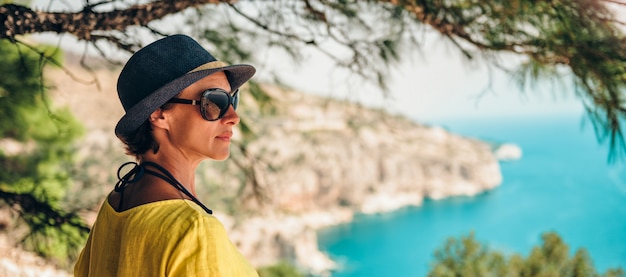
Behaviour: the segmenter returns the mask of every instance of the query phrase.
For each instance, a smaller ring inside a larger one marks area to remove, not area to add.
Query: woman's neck
[[[154,170],[158,172],[163,169],[173,176],[176,181],[177,181],[196,197],[195,178],[195,171],[199,163],[188,162],[184,159],[176,159],[171,156],[158,154],[147,155],[143,157],[140,163],[147,162],[155,163],[157,166],[163,168],[156,168],[148,163],[146,168]],[[160,172],[164,174],[167,172]]]

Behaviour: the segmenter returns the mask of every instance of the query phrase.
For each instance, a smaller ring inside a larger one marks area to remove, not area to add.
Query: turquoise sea
[[[548,231],[556,231],[569,246],[572,253],[579,248],[586,248],[599,272],[618,265],[626,270],[626,161],[609,164],[607,160],[608,146],[597,142],[592,126],[584,115],[486,119],[478,120],[452,120],[438,124],[455,133],[494,142],[514,142],[523,148],[523,156],[521,160],[500,163],[504,181],[500,187],[475,197],[457,197],[435,201],[427,199],[422,206],[406,208],[386,214],[357,216],[353,222],[319,231],[319,247],[342,265],[342,269],[333,273],[333,277],[364,276],[426,276],[433,261],[433,251],[443,245],[447,237],[466,235],[473,231],[476,238],[490,247],[506,253],[519,253],[527,256],[532,247],[541,244],[541,234]]]

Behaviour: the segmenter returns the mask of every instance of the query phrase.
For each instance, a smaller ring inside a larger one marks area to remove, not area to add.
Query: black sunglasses
[[[239,89],[236,90],[231,94],[224,90],[219,88],[211,88],[203,92],[200,100],[194,100],[177,98],[173,98],[168,101],[168,103],[175,103],[196,105],[200,105],[201,114],[204,119],[208,121],[215,121],[221,119],[226,114],[231,104],[236,111],[239,100]]]

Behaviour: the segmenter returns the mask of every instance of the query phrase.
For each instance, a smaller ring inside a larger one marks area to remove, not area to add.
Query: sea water
[[[342,267],[332,275],[336,277],[359,276],[426,276],[434,260],[433,253],[444,244],[447,238],[465,236],[473,232],[476,239],[490,247],[506,254],[519,253],[526,257],[533,247],[541,244],[541,234],[551,231],[557,232],[569,246],[572,254],[579,248],[586,248],[597,270],[603,273],[606,269],[620,266],[626,270],[626,161],[607,163],[609,148],[607,144],[598,143],[591,123],[583,119],[584,115],[511,118],[448,121],[441,124],[452,132],[496,143],[510,142],[519,145],[524,153],[520,160],[500,163],[504,182],[498,188],[473,197],[457,197],[441,200],[426,200],[421,206],[406,208],[386,214],[357,216],[353,222],[321,230],[318,234],[320,248]]]

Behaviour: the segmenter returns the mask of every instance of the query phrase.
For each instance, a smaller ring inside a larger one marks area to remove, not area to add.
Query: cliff
[[[257,137],[247,145],[248,153],[254,155],[261,165],[256,168],[267,199],[257,212],[239,225],[232,224],[231,238],[239,245],[244,254],[258,264],[266,264],[287,258],[307,268],[320,272],[332,267],[334,263],[317,250],[316,230],[322,227],[349,221],[355,213],[376,213],[389,211],[410,205],[420,205],[425,197],[437,199],[458,195],[473,195],[495,187],[502,182],[499,165],[488,144],[449,133],[441,128],[422,125],[400,116],[392,116],[382,111],[365,108],[355,104],[320,98],[273,86],[267,85],[263,88],[272,94],[273,103],[280,109],[275,115],[256,118],[251,122]],[[210,174],[215,182],[215,176],[222,178],[219,182],[226,184],[233,172],[223,171]]]
[[[251,104],[250,95],[242,95],[240,115],[255,136],[243,140],[244,134],[240,132],[234,134],[239,143],[233,145],[232,159],[226,162],[203,162],[197,172],[198,196],[224,223],[232,240],[255,265],[260,266],[287,260],[315,273],[322,273],[334,266],[334,262],[318,250],[316,232],[319,228],[350,221],[355,213],[380,213],[411,205],[420,205],[425,197],[436,199],[457,195],[474,195],[499,185],[501,181],[499,165],[488,144],[449,133],[442,128],[420,124],[403,117],[389,115],[383,111],[370,109],[351,103],[321,98],[271,85],[263,85],[271,97],[273,113],[261,115],[260,108]],[[119,165],[132,159],[123,155],[123,148],[113,133],[114,126],[123,113],[115,91],[116,69],[98,68],[97,73],[101,88],[76,82],[60,71],[50,71],[47,76],[54,81],[52,95],[56,105],[68,106],[87,128],[87,134],[79,143],[77,167],[82,174],[74,177],[75,185],[68,194],[66,202],[84,207],[86,221],[92,222],[97,208],[116,181],[115,173]]]

